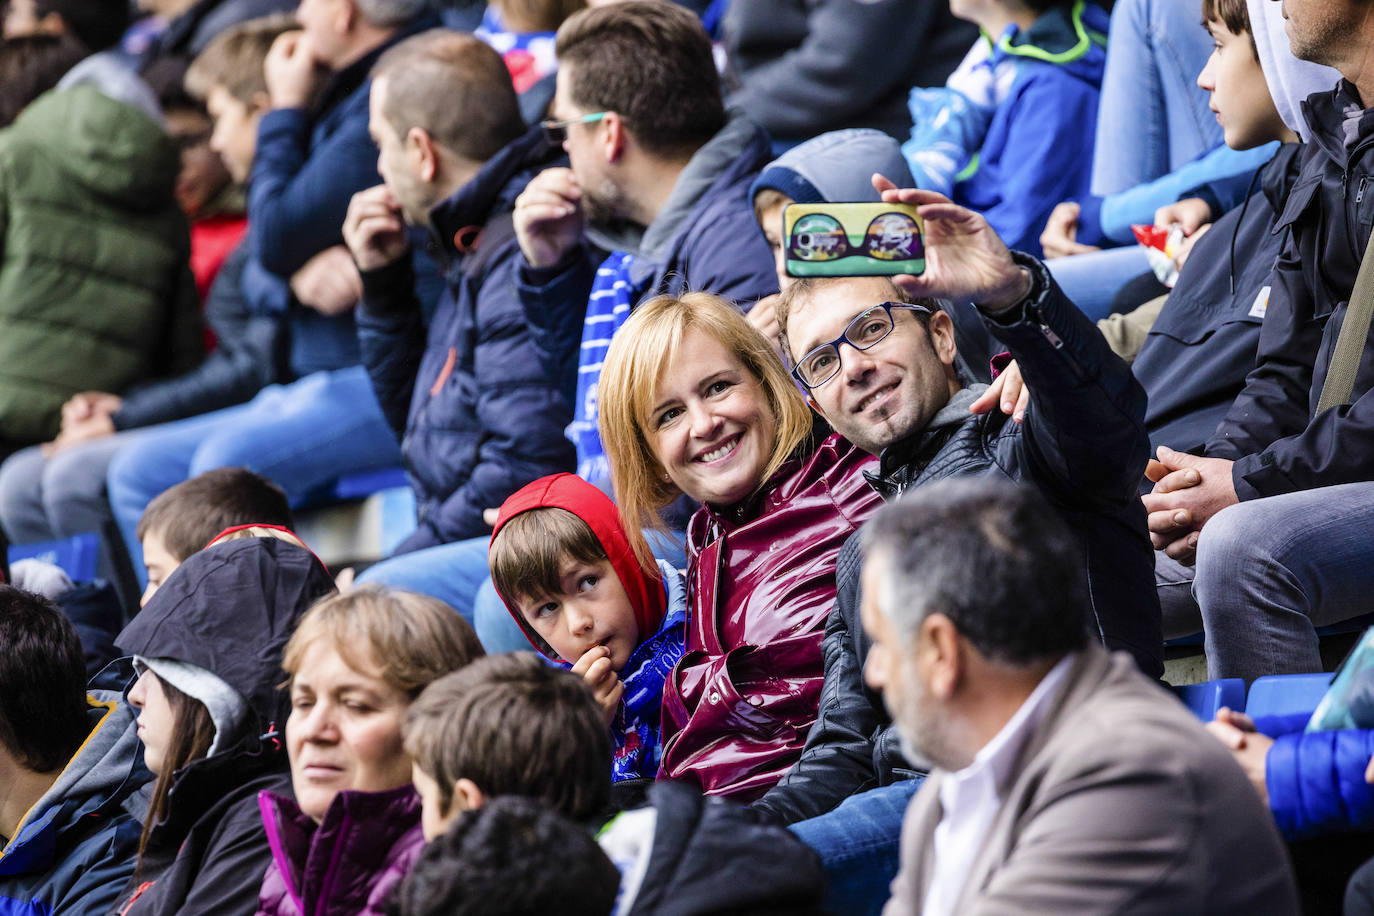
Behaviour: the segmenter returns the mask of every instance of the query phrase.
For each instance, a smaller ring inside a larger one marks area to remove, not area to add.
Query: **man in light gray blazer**
[[[925,756],[937,767],[909,806],[902,833],[901,866],[884,916],[1013,913],[1295,914],[1300,909],[1286,853],[1271,817],[1235,763],[1172,696],[1142,675],[1127,654],[1109,655],[1088,635],[1086,605],[1074,540],[1038,493],[989,478],[967,478],[920,489],[887,506],[865,527],[861,617],[873,644],[864,672],[869,685],[883,693],[908,757]]]

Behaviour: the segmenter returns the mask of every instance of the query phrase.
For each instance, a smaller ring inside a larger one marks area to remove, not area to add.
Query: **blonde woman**
[[[263,880],[259,914],[266,916],[303,916],[308,913],[380,914],[390,892],[411,867],[423,847],[420,800],[411,783],[412,765],[403,745],[402,725],[412,702],[430,682],[484,655],[473,628],[446,604],[429,597],[379,586],[364,586],[319,603],[306,614],[285,648],[282,666],[289,676],[291,712],[284,727],[294,797],[263,792],[259,804],[273,859]]]
[[[728,301],[703,292],[656,298],[638,307],[611,343],[600,381],[600,434],[608,455],[617,500],[630,526],[659,527],[658,512],[683,493],[702,505],[688,524],[689,590],[687,652],[664,686],[662,776],[697,781],[706,792],[748,803],[764,794],[798,758],[817,711],[823,674],[821,644],[826,618],[834,599],[836,560],[841,546],[880,502],[860,473],[875,461],[835,434],[814,442],[812,414],[767,340]],[[637,538],[636,548],[647,559],[648,544]]]

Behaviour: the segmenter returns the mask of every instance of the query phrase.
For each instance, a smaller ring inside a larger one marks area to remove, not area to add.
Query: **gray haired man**
[[[901,866],[884,916],[986,913],[1295,913],[1299,907],[1284,848],[1269,813],[1226,753],[1202,740],[1202,725],[1140,672],[1127,654],[1109,654],[1088,636],[1085,593],[1077,569],[1075,542],[1064,524],[1034,490],[991,478],[963,478],[920,488],[884,508],[864,529],[861,622],[873,641],[864,672],[868,685],[882,692],[907,754],[932,760],[936,767],[908,808],[902,835]]]

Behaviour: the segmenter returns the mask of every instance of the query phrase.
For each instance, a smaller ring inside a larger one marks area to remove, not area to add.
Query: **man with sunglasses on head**
[[[1163,672],[1160,614],[1153,586],[1153,559],[1137,488],[1150,447],[1143,425],[1145,393],[1090,321],[1062,294],[1039,259],[1008,250],[983,217],[931,191],[898,190],[878,176],[884,199],[914,204],[925,221],[926,271],[920,276],[797,279],[781,297],[778,312],[783,348],[814,409],[850,441],[882,459],[870,483],[890,501],[906,491],[958,475],[989,474],[1035,485],[1064,518],[1078,542],[1093,636],[1110,649],[1130,652],[1145,673],[1156,678]],[[889,716],[879,697],[863,686],[863,668],[870,645],[858,621],[860,552],[855,538],[838,555],[836,604],[828,621],[824,647],[826,673],[819,716],[800,760],[758,806],[792,823],[823,814],[853,794],[878,786],[897,786],[859,796],[829,817],[797,830],[821,851],[835,880],[835,846],[858,845],[867,823],[895,827],[912,787],[899,785],[922,762],[904,760]],[[989,330],[1024,367],[1032,401],[1018,422],[956,372],[953,324],[936,299],[973,300]]]
[[[579,475],[593,481],[610,476],[597,431],[597,388],[601,363],[612,336],[638,302],[655,295],[702,289],[730,298],[744,309],[778,290],[771,251],[758,231],[747,190],[771,156],[766,132],[745,117],[726,113],[708,36],[695,16],[676,4],[633,0],[580,12],[563,23],[557,38],[558,73],[551,121],[544,122],[551,139],[565,148],[571,167],[541,172],[515,202],[515,228],[524,257],[520,293],[531,321],[553,340],[580,339],[575,417],[569,431],[578,449]]]

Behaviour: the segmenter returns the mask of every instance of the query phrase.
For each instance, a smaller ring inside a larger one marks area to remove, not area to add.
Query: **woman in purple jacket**
[[[290,677],[291,712],[284,727],[295,800],[264,791],[258,799],[272,857],[260,893],[259,916],[379,916],[390,893],[418,857],[424,842],[420,825],[421,803],[411,783],[411,762],[402,745],[401,726],[412,700],[433,680],[484,654],[473,630],[456,612],[436,599],[377,586],[365,586],[316,604],[304,617],[284,650],[283,667]]]
[[[860,471],[877,467],[874,459],[835,434],[814,442],[812,414],[767,340],[726,300],[703,292],[659,297],[639,306],[612,341],[600,379],[600,434],[607,450],[615,492],[625,518],[646,527],[662,526],[657,512],[683,494],[702,504],[688,525],[689,588],[686,654],[666,680],[662,715],[663,761],[660,776],[697,782],[705,792],[749,803],[767,791],[798,758],[817,713],[823,676],[822,637],[836,589],[836,561],[841,546],[881,502]],[[642,538],[636,549],[648,557]]]

